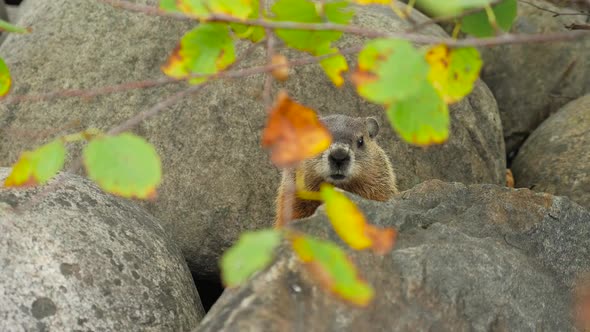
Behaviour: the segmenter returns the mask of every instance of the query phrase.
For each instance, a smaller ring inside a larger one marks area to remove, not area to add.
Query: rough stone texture
[[[585,207],[590,208],[590,148],[590,94],[569,103],[540,125],[525,142],[514,161],[512,168],[514,174],[516,186],[529,188],[538,191],[567,196]]]
[[[217,257],[245,230],[272,225],[276,189],[279,184],[279,171],[272,166],[266,152],[260,147],[261,135],[267,116],[260,98],[264,76],[258,75],[232,81],[219,81],[206,86],[201,93],[179,103],[157,117],[141,124],[136,131],[155,145],[163,160],[164,177],[157,202],[147,207],[170,230],[181,247],[192,271],[199,277],[210,277],[217,274]],[[95,1],[69,0],[50,1],[29,0],[30,5],[21,11],[20,23],[33,26],[35,33],[17,38],[11,35],[0,49],[15,78],[13,94],[35,93],[66,88],[88,88],[163,76],[159,70],[183,33],[192,24],[116,10]],[[412,147],[402,141],[392,132],[381,107],[361,101],[350,84],[341,89],[333,87],[318,65],[295,68],[286,86],[291,95],[301,103],[317,109],[323,114],[338,113],[361,116],[375,115],[381,119],[383,129],[380,140],[398,173],[399,189],[407,189],[427,179],[433,178],[470,183],[503,183],[505,162],[500,119],[494,98],[483,82],[478,82],[471,96],[454,106],[452,112],[452,138],[444,145],[427,149]],[[44,103],[26,103],[0,106],[0,160],[7,164],[15,161],[21,151],[49,139],[44,137],[63,133],[59,126],[79,119],[83,127],[108,128],[147,108],[183,87],[169,87],[127,92],[96,98],[90,101],[75,99],[59,99]],[[390,31],[400,31],[408,27],[387,10],[364,8],[356,23]],[[260,48],[245,65],[251,65],[265,60]],[[347,37],[339,46],[346,47],[361,42],[357,37]],[[443,35],[441,28],[432,25],[425,33]],[[419,21],[426,18],[416,13],[415,19]],[[155,4],[156,0],[137,2]],[[277,84],[275,91],[284,86]]]
[[[24,331],[187,331],[196,326],[204,314],[200,301],[186,264],[178,247],[171,240],[157,220],[136,204],[103,193],[87,179],[64,173],[58,177],[62,183],[60,189],[49,194],[34,207],[17,216],[10,209],[33,196],[39,190],[16,190],[0,189],[0,331]],[[2,184],[8,173],[8,169],[0,167],[0,180]]]
[[[511,45],[481,49],[484,62],[482,78],[489,86],[497,100],[503,125],[506,149],[510,160],[527,137],[543,120],[568,102],[590,91],[590,37],[576,41],[521,45]],[[557,7],[542,0],[532,0],[525,2],[518,2],[518,17],[513,25],[512,32],[521,33],[568,32],[565,26],[575,23],[584,24],[586,19],[584,15],[568,15],[553,17],[553,13],[534,7],[534,5],[557,12],[572,13],[575,9]]]
[[[372,202],[354,198],[372,223],[382,226],[395,226],[399,231],[397,246],[390,254],[380,257],[367,252],[355,252],[350,256],[376,290],[374,302],[365,310],[355,308],[337,301],[316,286],[308,273],[299,266],[288,250],[283,249],[273,264],[242,287],[226,291],[201,322],[199,331],[458,331],[573,331],[570,315],[571,290],[579,273],[590,270],[590,212],[566,198],[490,185],[466,185],[432,180],[419,185],[387,203]],[[336,239],[321,207],[316,215],[296,223],[295,227],[317,237]]]

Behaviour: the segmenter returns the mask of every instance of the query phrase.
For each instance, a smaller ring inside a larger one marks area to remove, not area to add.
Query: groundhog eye
[[[362,136],[358,139],[357,143],[358,147],[362,147],[364,143],[364,140]]]

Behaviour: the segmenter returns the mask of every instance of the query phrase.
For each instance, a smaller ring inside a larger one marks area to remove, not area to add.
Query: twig
[[[285,29],[319,31],[337,31],[359,35],[371,38],[390,38],[401,39],[421,44],[438,44],[443,43],[449,46],[484,46],[486,47],[507,44],[541,43],[545,42],[564,41],[576,39],[590,36],[590,33],[583,31],[577,31],[542,34],[506,34],[498,37],[482,38],[468,38],[459,40],[402,32],[389,33],[381,31],[372,30],[358,26],[328,23],[308,23],[276,21],[269,21],[262,19],[250,19],[244,20],[227,15],[217,14],[212,14],[207,17],[205,21],[212,22],[240,23],[245,25],[256,26],[273,29]],[[170,13],[164,12],[154,7],[134,4],[127,1],[119,0],[97,0],[102,2],[111,4],[116,3],[116,6],[128,10],[135,11],[150,15],[158,15],[169,16]],[[184,14],[172,13],[175,17],[192,18]]]
[[[524,0],[518,0],[521,2],[531,6],[540,10],[548,12],[554,14],[553,17],[563,16],[574,15],[583,15],[587,17],[588,13],[579,12],[573,13],[562,13],[546,8],[537,5],[528,1]]]
[[[208,83],[218,75],[223,75],[223,72],[210,76],[208,80],[199,85],[195,85],[175,94],[168,98],[156,104],[149,109],[132,117],[108,131],[108,135],[114,135],[129,130],[143,121],[158,114],[165,109],[173,105],[181,99],[188,95],[193,94],[199,91]],[[226,69],[228,70],[236,66],[251,54],[260,43],[257,43],[252,45],[233,63]]]
[[[569,25],[564,26],[568,29],[571,30],[590,30],[590,24],[579,24],[573,23]]]
[[[263,100],[266,110],[270,112],[272,104],[271,92],[273,77],[272,73],[268,72],[266,74],[263,90]],[[273,62],[274,50],[274,36],[272,30],[268,28],[265,28],[265,33],[267,42],[266,47],[267,64],[271,66]],[[265,4],[265,0],[259,0],[259,17],[263,17],[266,10]]]
[[[90,99],[97,96],[114,93],[137,89],[141,89],[161,86],[173,83],[183,82],[187,79],[178,79],[165,77],[157,79],[131,82],[91,89],[75,89],[59,90],[53,92],[38,94],[14,95],[0,101],[0,104],[13,104],[23,102],[34,102],[52,100],[52,99],[68,97],[77,97]]]
[[[139,113],[109,130],[107,134],[114,135],[129,130],[143,121],[158,114],[162,111],[171,106],[186,96],[200,91],[210,80],[208,80],[199,85],[191,86],[183,91],[179,92],[156,104],[146,111]],[[29,200],[22,203],[15,207],[14,210],[17,214],[30,209],[44,198],[63,184],[63,178],[58,178],[52,183],[46,186],[38,193],[32,196]],[[83,167],[83,160],[79,156],[65,172],[76,173]],[[241,57],[228,67],[228,69],[237,65],[244,59],[249,56],[258,45],[258,43],[250,46]]]
[[[307,56],[290,60],[289,64],[273,64],[253,67],[245,69],[235,70],[226,70],[216,74],[195,74],[183,79],[164,78],[162,79],[126,83],[118,85],[91,89],[81,89],[61,90],[42,94],[20,95],[15,95],[4,100],[0,100],[0,104],[13,104],[28,101],[35,102],[67,97],[77,97],[88,98],[106,94],[123,92],[128,90],[137,89],[145,87],[155,87],[171,83],[183,82],[193,78],[222,79],[227,79],[238,78],[267,72],[284,67],[301,66],[316,63],[323,59],[337,55],[338,54],[330,54],[319,56]],[[352,47],[341,50],[340,54],[350,54],[359,52],[361,47]]]

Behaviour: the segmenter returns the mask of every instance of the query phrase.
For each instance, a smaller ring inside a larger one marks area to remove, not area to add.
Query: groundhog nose
[[[329,160],[337,165],[341,165],[345,163],[350,160],[350,157],[349,152],[343,149],[337,149],[333,151],[332,151],[329,156]]]

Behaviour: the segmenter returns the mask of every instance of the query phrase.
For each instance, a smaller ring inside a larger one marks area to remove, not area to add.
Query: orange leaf
[[[262,146],[266,148],[270,148],[272,152],[271,157],[272,162],[279,167],[291,167],[305,159],[311,158],[319,154],[330,146],[331,142],[331,135],[329,131],[319,120],[318,116],[313,110],[295,102],[290,99],[285,91],[281,91],[278,96],[275,106],[269,115],[262,139]]]
[[[372,225],[368,224],[363,214],[353,202],[344,194],[335,190],[333,186],[325,183],[320,186],[320,192],[325,204],[326,212],[337,234],[353,249],[360,250],[371,248],[376,254],[384,254],[391,250],[394,244],[397,232],[392,228],[378,228]]]
[[[272,70],[272,74],[274,78],[280,81],[284,81],[288,79],[289,73],[288,61],[286,57],[280,54],[276,54],[272,56],[272,65],[282,65],[282,67],[276,68]]]
[[[38,184],[38,182],[33,174],[33,164],[30,157],[31,152],[24,152],[20,157],[16,164],[14,164],[11,174],[5,179],[5,187],[25,187],[34,186]]]

